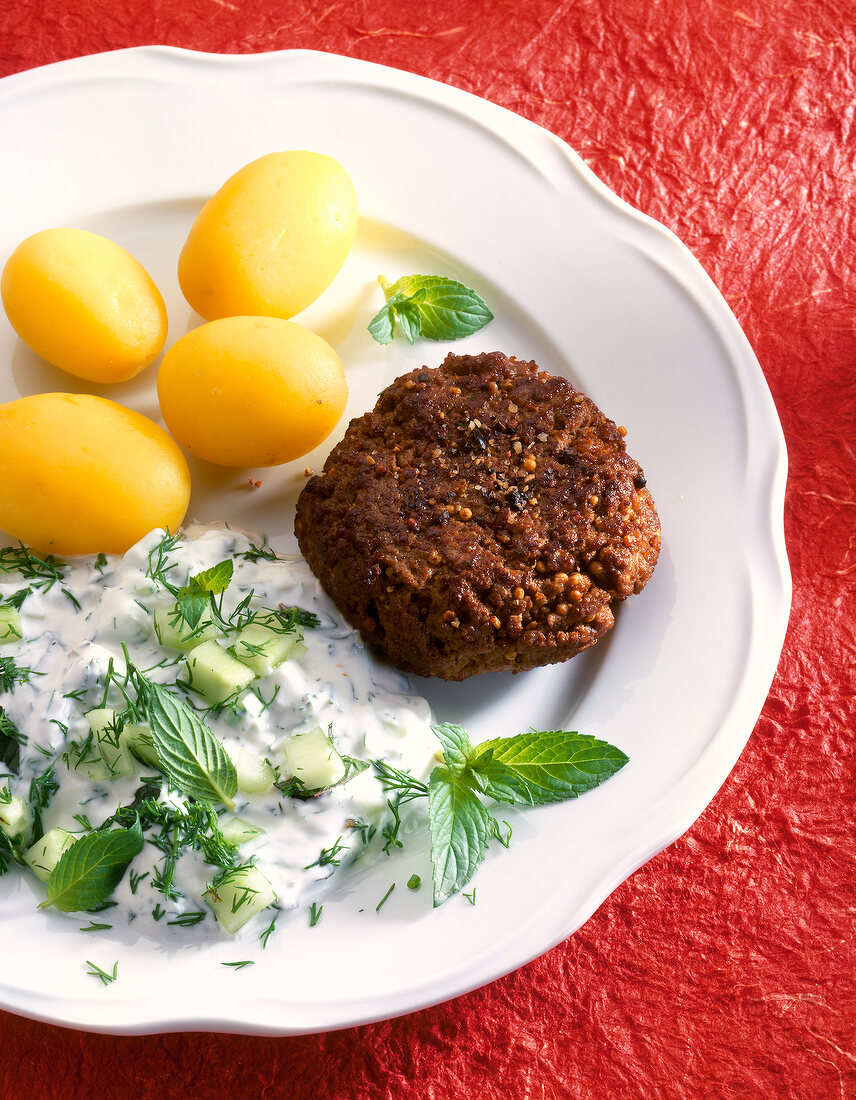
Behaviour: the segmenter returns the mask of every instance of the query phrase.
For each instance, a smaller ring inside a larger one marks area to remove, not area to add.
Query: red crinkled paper
[[[856,683],[856,193],[856,6],[847,0],[610,0],[393,3],[217,0],[19,1],[0,10],[0,75],[90,52],[155,42],[223,53],[308,48],[346,54],[414,71],[474,92],[524,115],[566,139],[617,194],[675,230],[704,265],[739,318],[758,356],[782,418],[790,456],[785,528],[794,578],[793,612],[781,663],[762,716],[731,778],[689,832],[624,883],[574,937],[531,964],[471,995],[399,1020],[322,1036],[282,1039],[189,1035],[124,1038],[80,1034],[0,1013],[0,1097],[113,1096],[409,1098],[796,1098],[810,1100],[856,1096],[856,997],[853,700]]]

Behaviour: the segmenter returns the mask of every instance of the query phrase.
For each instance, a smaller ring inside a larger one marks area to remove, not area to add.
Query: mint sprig
[[[434,906],[440,905],[470,881],[484,857],[491,839],[497,839],[507,848],[511,829],[504,836],[495,817],[489,811],[481,799],[488,798],[500,803],[534,806],[572,799],[604,782],[626,764],[629,757],[612,745],[575,731],[533,731],[514,737],[494,739],[474,746],[463,728],[449,723],[432,727],[442,746],[443,762],[432,770],[427,786],[377,761],[373,764],[384,788],[397,793],[396,801],[389,804],[391,809],[401,804],[403,790],[409,800],[427,795],[433,875]]]
[[[493,315],[485,302],[474,290],[455,280],[446,277],[433,275],[413,275],[403,277],[392,283],[381,275],[378,280],[386,299],[385,304],[369,323],[368,331],[378,343],[387,344],[392,340],[397,325],[410,344],[419,336],[435,341],[451,341],[477,332],[493,319]]]
[[[38,907],[45,908],[52,906],[66,912],[95,909],[106,901],[123,877],[130,862],[142,850],[143,840],[139,819],[137,817],[131,827],[91,833],[80,838],[65,851],[50,876],[47,886],[47,899]]]
[[[201,572],[190,577],[187,584],[177,592],[177,605],[182,619],[192,629],[196,628],[212,596],[224,592],[231,582],[234,566],[231,559],[225,559],[209,569]]]
[[[192,708],[159,685],[151,684],[148,717],[155,749],[164,772],[170,783],[185,795],[200,801],[221,803],[234,810],[233,797],[237,790],[237,776],[235,767],[221,743]]]

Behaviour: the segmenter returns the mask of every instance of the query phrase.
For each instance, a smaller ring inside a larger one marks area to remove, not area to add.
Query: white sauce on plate
[[[170,583],[176,587],[227,558],[234,562],[234,575],[222,598],[225,617],[252,591],[253,608],[297,607],[317,615],[321,626],[303,631],[306,653],[288,660],[245,690],[234,707],[206,713],[206,702],[175,683],[187,677],[184,654],[161,647],[154,631],[154,611],[176,603],[168,589],[147,575],[151,556],[165,535],[155,530],[122,556],[74,559],[66,565],[63,579],[44,591],[34,589],[21,606],[23,639],[0,647],[0,654],[31,670],[29,679],[0,694],[0,706],[25,737],[18,775],[0,781],[26,802],[32,780],[54,761],[54,776],[59,785],[42,814],[43,831],[59,826],[84,836],[79,814],[95,829],[122,806],[129,805],[152,767],[140,762],[136,775],[97,782],[66,759],[71,743],[85,741],[89,731],[86,712],[101,705],[109,661],[120,674],[125,670],[123,643],[134,666],[193,705],[234,760],[242,748],[287,770],[282,746],[290,734],[314,727],[329,730],[338,753],[362,761],[380,759],[423,780],[431,769],[438,743],[431,731],[428,703],[409,694],[403,676],[375,661],[335,609],[302,559],[250,560],[260,541],[220,527],[189,529],[168,559]],[[276,906],[286,910],[320,898],[322,882],[360,853],[365,835],[389,819],[387,795],[371,767],[338,786],[306,800],[289,797],[276,788],[262,795],[235,795],[235,813],[265,831],[240,847],[239,864],[254,858],[277,895]],[[181,897],[167,898],[155,885],[165,854],[147,838],[110,900],[118,903],[101,915],[84,915],[116,925],[126,922],[157,936],[186,933],[186,928],[169,923],[184,915],[205,911],[197,930],[216,936],[225,935],[201,896],[221,869],[205,862],[201,851],[187,850],[177,861],[174,884]],[[21,590],[28,582],[15,573],[0,573],[0,604]],[[164,781],[159,798],[181,808],[186,801]],[[245,926],[255,936],[272,915],[267,909]],[[121,701],[112,690],[107,704],[121,710]],[[323,851],[334,850],[333,861],[318,863]]]

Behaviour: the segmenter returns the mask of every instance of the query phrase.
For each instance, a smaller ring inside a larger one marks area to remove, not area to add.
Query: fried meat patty
[[[540,371],[537,365],[496,353],[448,356],[439,368],[419,368],[399,378],[381,393],[374,410],[351,422],[342,441],[332,451],[321,474],[309,479],[298,501],[295,528],[302,554],[344,616],[398,667],[420,675],[459,681],[479,672],[527,669],[568,659],[598,641],[613,625],[612,602],[641,591],[653,572],[660,546],[660,523],[641,468],[625,451],[624,433],[566,380]]]

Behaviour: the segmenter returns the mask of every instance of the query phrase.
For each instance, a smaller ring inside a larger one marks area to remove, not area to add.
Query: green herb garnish
[[[363,846],[367,846],[376,834],[377,828],[374,824],[365,822],[360,819],[349,819],[346,824],[349,828],[353,829],[359,833]]]
[[[167,925],[174,925],[182,927],[190,927],[198,924],[207,917],[207,911],[198,910],[200,911],[190,911],[179,916],[172,920],[167,921]]]
[[[392,284],[381,275],[378,280],[387,302],[369,323],[368,330],[377,343],[386,344],[392,340],[397,324],[410,344],[419,336],[436,341],[454,340],[477,332],[493,319],[493,315],[482,298],[472,289],[454,279],[433,275],[404,276]]]
[[[206,802],[221,802],[230,809],[234,809],[233,797],[237,790],[237,776],[235,767],[221,743],[192,708],[159,685],[153,683],[150,687],[150,698],[148,716],[155,748],[168,780],[185,795]]]
[[[303,869],[309,869],[316,866],[322,867],[327,865],[338,866],[341,861],[339,854],[342,851],[348,850],[348,846],[340,844],[341,835],[329,849],[322,849],[318,859]]]
[[[13,839],[7,835],[4,831],[0,830],[0,877],[8,870],[8,864],[12,862],[20,864],[24,864],[22,839],[20,836]]]
[[[220,594],[226,590],[231,582],[234,567],[232,559],[225,559],[209,569],[190,577],[188,583],[177,591],[177,607],[182,621],[193,630],[198,626],[203,613],[210,603],[212,596]]]
[[[176,900],[182,896],[173,883],[177,861],[181,854],[188,849],[201,851],[206,862],[224,869],[234,866],[238,857],[238,848],[225,839],[220,829],[218,815],[210,804],[202,802],[191,802],[182,810],[150,798],[133,803],[143,828],[148,829],[147,840],[165,854],[163,864],[152,876],[150,884],[168,900]],[[136,892],[136,887],[143,876],[134,879],[132,872],[131,883],[132,894]],[[126,811],[119,811],[115,818]],[[180,920],[172,923],[187,923]],[[141,792],[152,788],[144,787]]]
[[[0,549],[0,573],[18,572],[33,587],[47,592],[58,582],[64,578],[64,563],[51,556],[41,558],[20,543],[17,547],[7,546]]]
[[[395,882],[393,882],[379,902],[376,907],[376,912],[380,911],[382,907],[388,899],[395,888]]]
[[[534,806],[571,799],[602,783],[627,763],[627,755],[607,743],[576,732],[558,731],[532,731],[515,737],[495,739],[474,746],[461,726],[446,724],[433,727],[443,749],[443,763],[433,768],[427,784],[382,762],[372,761],[384,789],[396,796],[387,803],[393,815],[393,827],[385,826],[386,852],[392,844],[401,847],[398,837],[400,822],[399,808],[404,802],[427,796],[435,907],[463,888],[472,878],[483,859],[491,838],[508,847],[512,828],[505,822],[505,835],[481,799],[486,798],[505,803]]]
[[[382,835],[385,841],[382,850],[388,855],[392,847],[404,847],[398,837],[401,827],[400,807],[416,798],[426,797],[428,793],[428,784],[418,780],[408,772],[401,771],[381,761],[372,761],[373,765],[383,786],[387,792],[394,794],[394,798],[386,802],[392,816],[392,821],[385,824],[382,829]]]
[[[98,978],[105,987],[116,980],[118,975],[118,961],[115,962],[113,967],[112,972],[107,972],[89,960],[86,960],[86,964],[90,969],[87,974]]]
[[[11,607],[20,612],[28,596],[32,594],[33,589],[29,586],[19,590],[8,597],[2,605]]]
[[[441,904],[470,881],[484,857],[491,833],[490,824],[491,816],[479,797],[463,777],[444,767],[438,767],[432,771],[429,783],[429,815],[435,906]]]
[[[54,774],[55,762],[51,762],[45,769],[31,780],[29,792],[29,801],[33,814],[33,823],[31,839],[32,844],[41,839],[44,834],[41,813],[48,807],[53,796],[59,788],[59,784]]]
[[[38,907],[43,908],[53,906],[65,912],[94,909],[104,903],[123,877],[131,860],[141,851],[143,842],[140,824],[138,819],[131,828],[92,833],[80,838],[65,851],[50,876],[47,886],[47,899]]]
[[[0,657],[0,692],[11,692],[15,686],[28,683],[32,675],[43,675],[43,673],[38,673],[29,668],[18,665],[11,656]]]
[[[268,544],[266,538],[263,538],[261,547],[251,542],[247,550],[237,555],[250,562],[255,562],[260,560],[271,561],[275,561],[282,560],[272,548]]]
[[[173,592],[178,590],[168,581],[168,574],[176,567],[176,563],[169,561],[169,555],[181,544],[181,536],[171,534],[167,528],[164,535],[156,545],[149,553],[146,574],[148,578],[163,585]]]
[[[275,930],[276,928],[276,916],[271,921],[270,925],[263,931],[259,937],[262,943],[262,947],[266,948],[268,940]]]
[[[6,766],[12,773],[17,774],[20,766],[20,749],[26,742],[26,736],[20,732],[12,720],[8,716],[2,707],[0,707],[0,763]]]

